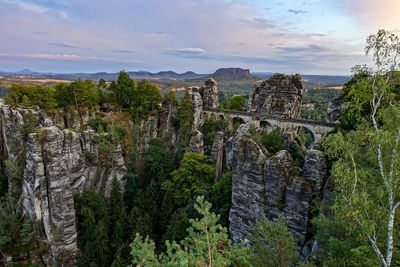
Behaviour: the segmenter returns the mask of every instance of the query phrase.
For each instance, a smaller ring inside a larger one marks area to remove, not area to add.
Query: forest
[[[251,223],[251,234],[246,238],[250,245],[244,243],[232,245],[229,236],[229,215],[232,193],[232,174],[228,169],[216,180],[216,167],[210,157],[214,136],[218,131],[227,130],[227,121],[206,119],[203,127],[205,154],[187,152],[194,121],[193,106],[188,90],[179,101],[174,92],[170,91],[162,96],[156,86],[145,80],[135,82],[126,72],[121,71],[117,80],[108,84],[102,79],[96,85],[93,81],[80,79],[68,84],[57,84],[53,87],[12,85],[5,100],[9,105],[31,108],[37,107],[51,112],[58,109],[69,109],[79,114],[82,108],[108,108],[117,112],[126,111],[136,126],[147,117],[156,117],[166,113],[165,105],[171,103],[179,107],[172,124],[179,134],[177,150],[171,150],[167,141],[156,137],[150,138],[147,149],[139,152],[130,144],[127,129],[99,116],[90,120],[85,126],[94,129],[104,165],[109,163],[108,155],[120,145],[128,168],[122,184],[114,178],[108,197],[89,189],[73,196],[77,220],[79,254],[76,266],[400,266],[400,229],[398,209],[400,205],[400,73],[397,58],[400,53],[400,37],[393,33],[382,30],[367,39],[366,53],[373,55],[374,68],[359,66],[353,67],[351,80],[345,85],[340,95],[346,105],[335,131],[328,135],[318,147],[325,155],[329,176],[325,186],[330,189],[329,201],[321,201],[316,206],[312,223],[318,248],[313,258],[301,259],[297,250],[297,241],[287,229],[287,218],[281,216],[275,223],[265,219]],[[14,255],[42,255],[47,246],[36,238],[38,227],[24,212],[21,206],[21,191],[8,191],[9,181],[3,172],[0,178],[0,257],[4,266],[7,258]],[[282,150],[285,144],[280,131],[261,133],[251,128],[252,139],[272,153]],[[244,96],[232,96],[223,106],[228,110],[240,110],[246,105]],[[304,152],[300,146],[292,145],[288,151],[298,167],[304,162]],[[24,138],[34,132],[40,135],[35,119],[26,115],[25,119]],[[8,162],[8,167],[16,171],[12,183],[21,183],[23,169]],[[70,258],[67,251],[54,262],[61,267]],[[325,97],[337,96],[338,91],[325,90]],[[94,158],[88,151],[85,156],[88,163]],[[310,114],[309,119],[323,119],[318,115]],[[238,126],[231,129],[233,135]]]

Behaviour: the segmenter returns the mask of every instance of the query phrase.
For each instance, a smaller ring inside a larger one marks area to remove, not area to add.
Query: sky
[[[400,28],[400,0],[211,0],[21,0],[0,0],[0,70],[7,71],[26,69],[43,72],[65,73],[72,72],[117,72],[121,70],[134,71],[142,70],[151,71],[172,70],[177,72],[194,71],[198,73],[211,73],[222,67],[239,67],[249,69],[253,72],[279,72],[286,73],[348,75],[350,68],[356,64],[368,63],[369,59],[364,54],[365,39],[368,35],[376,33],[378,29],[395,30]]]

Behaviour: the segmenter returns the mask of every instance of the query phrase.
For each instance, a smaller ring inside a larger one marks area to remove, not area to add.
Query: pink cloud
[[[367,27],[371,30],[375,30],[383,28],[389,30],[393,30],[400,27],[400,0],[379,0],[381,1],[373,0],[341,0],[339,2],[340,8],[347,12],[350,16],[354,17],[359,20],[362,25]]]

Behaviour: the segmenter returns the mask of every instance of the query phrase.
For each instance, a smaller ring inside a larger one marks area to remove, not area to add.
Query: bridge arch
[[[265,120],[261,121],[260,122],[260,128],[267,130],[268,132],[273,130],[274,126],[272,124]]]
[[[315,141],[315,135],[312,130],[311,130],[307,127],[302,125],[301,130],[303,134],[305,139],[304,142],[304,146],[308,149],[310,148]]]
[[[238,123],[243,124],[247,123],[246,122],[243,118],[239,117],[233,117],[232,120],[232,124],[233,126]]]

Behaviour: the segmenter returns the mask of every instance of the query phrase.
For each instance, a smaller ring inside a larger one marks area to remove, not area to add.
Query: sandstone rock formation
[[[178,135],[177,131],[173,126],[173,120],[177,113],[178,107],[178,102],[174,101],[165,101],[162,105],[165,110],[166,110],[165,114],[161,115],[159,118],[159,127],[158,136],[165,142],[166,146],[170,148],[172,150],[176,147]]]
[[[262,82],[260,86],[256,86],[249,99],[248,106],[248,111],[266,115],[270,115],[288,118],[298,118],[300,114],[302,102],[303,91],[301,81],[301,76],[297,74],[288,76],[281,74],[277,74]]]
[[[189,93],[191,94],[194,110],[194,129],[196,130],[200,129],[204,121],[203,113],[203,109],[214,109],[218,108],[219,104],[218,89],[216,81],[211,78],[205,81],[205,85],[200,87],[198,86],[189,87]]]
[[[248,243],[246,238],[250,230],[248,221],[260,220],[263,215],[270,221],[276,221],[282,213],[288,220],[288,229],[298,241],[299,252],[303,258],[310,254],[313,241],[309,227],[312,202],[318,197],[322,197],[322,188],[324,184],[326,175],[324,158],[322,152],[315,150],[307,151],[304,164],[302,169],[295,166],[289,152],[285,150],[280,151],[272,156],[262,147],[245,135],[239,138],[232,138],[232,205],[230,213],[230,232],[233,243],[244,241]],[[236,135],[244,133],[245,127],[243,124]]]
[[[336,122],[337,122],[338,117],[342,111],[345,107],[345,105],[343,101],[344,100],[339,97],[337,97],[330,101],[328,105],[326,117],[326,121],[331,123]]]
[[[247,124],[241,124],[236,131],[234,135],[229,138],[225,146],[225,153],[226,163],[225,163],[228,169],[232,169],[232,161],[234,154],[235,146],[237,145],[237,141],[244,136],[250,137],[250,126]]]
[[[195,134],[193,135],[192,136],[189,143],[188,152],[192,152],[202,154],[204,154],[204,147],[203,134],[199,131],[195,131]]]
[[[102,155],[99,150],[99,144],[93,138],[98,135],[89,127],[81,132],[71,129],[60,130],[61,119],[53,119],[42,111],[16,108],[12,108],[0,100],[0,108],[1,136],[0,140],[1,158],[1,169],[8,177],[11,182],[14,175],[13,168],[6,168],[5,161],[24,170],[21,178],[22,204],[24,212],[34,221],[39,222],[38,237],[48,244],[53,259],[63,253],[68,252],[70,256],[70,265],[74,264],[77,251],[77,234],[73,194],[81,192],[85,189],[92,189],[107,195],[111,186],[111,181],[115,177],[120,181],[127,171],[122,153],[121,147],[117,146],[112,154]],[[82,120],[72,125],[80,128]],[[101,159],[106,156],[107,162]]]
[[[246,236],[250,231],[249,221],[261,220],[262,216],[266,213],[266,199],[264,193],[265,189],[263,180],[264,164],[268,156],[268,152],[249,138],[244,137],[239,139],[233,148],[232,169],[232,207],[229,215],[231,239],[235,243],[243,242],[248,243]]]
[[[224,166],[224,134],[221,130],[215,134],[213,144],[211,150],[210,156],[213,160],[213,161],[216,165],[216,176],[215,181],[217,182],[221,178]]]

